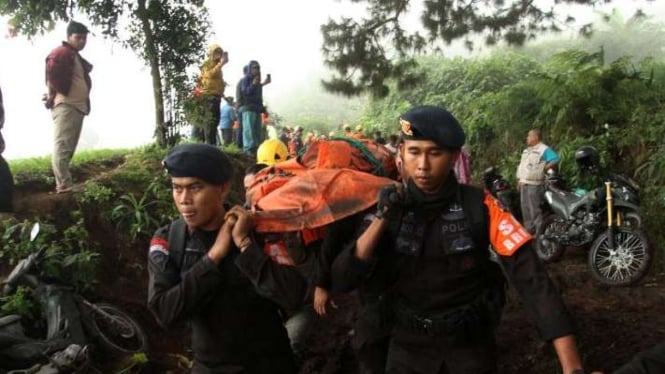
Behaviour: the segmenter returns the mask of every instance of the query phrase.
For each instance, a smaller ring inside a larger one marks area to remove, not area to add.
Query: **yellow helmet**
[[[259,147],[257,151],[257,163],[260,163],[268,165],[274,165],[275,163],[285,161],[289,155],[288,150],[286,146],[283,142],[278,139],[268,139],[263,142]]]

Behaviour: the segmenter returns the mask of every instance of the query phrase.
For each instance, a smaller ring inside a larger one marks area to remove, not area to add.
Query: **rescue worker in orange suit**
[[[398,148],[406,182],[385,187],[379,194],[376,214],[366,217],[356,241],[347,246],[335,260],[332,272],[334,289],[346,292],[358,287],[363,303],[356,326],[353,345],[360,352],[359,359],[362,373],[420,373],[481,374],[497,372],[495,332],[502,311],[505,277],[517,289],[542,338],[553,343],[564,374],[584,373],[573,333],[573,322],[558,292],[532,249],[529,235],[510,214],[499,206],[496,200],[474,187],[458,184],[451,169],[465,139],[464,132],[456,119],[446,110],[433,106],[413,107],[400,117],[403,141]],[[490,242],[496,252],[488,250]]]
[[[298,308],[305,296],[307,285],[301,274],[293,267],[280,265],[263,252],[263,246],[252,233],[252,220],[250,214],[239,206],[229,207],[223,204],[230,191],[233,166],[227,155],[215,146],[195,143],[177,146],[168,153],[163,163],[171,178],[174,200],[182,218],[158,230],[151,241],[148,259],[149,281],[148,307],[162,326],[169,327],[186,321],[191,326],[194,357],[193,373],[240,373],[249,374],[280,373],[289,374],[297,372],[286,331],[282,323],[280,310]]]

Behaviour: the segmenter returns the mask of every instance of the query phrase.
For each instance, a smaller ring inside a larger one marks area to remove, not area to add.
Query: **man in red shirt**
[[[84,116],[90,113],[90,104],[89,95],[91,87],[91,80],[89,74],[92,69],[92,65],[80,56],[79,52],[85,48],[89,31],[85,25],[72,20],[67,28],[67,40],[49,54],[46,60],[46,83],[48,91],[44,98],[46,107],[51,110],[54,123],[54,150],[52,160],[52,166],[55,177],[57,193],[71,192],[81,188],[74,186],[69,166],[79,140]]]

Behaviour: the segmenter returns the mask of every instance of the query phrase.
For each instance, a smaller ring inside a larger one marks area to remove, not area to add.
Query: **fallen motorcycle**
[[[116,306],[105,303],[94,303],[90,302],[77,293],[73,288],[44,277],[39,270],[45,255],[46,247],[42,248],[18,262],[6,279],[2,281],[4,296],[11,294],[22,284],[31,288],[42,306],[46,319],[46,336],[42,339],[27,336],[22,329],[20,316],[12,315],[0,317],[0,370],[25,369],[37,364],[47,364],[54,361],[48,357],[57,352],[71,350],[73,346],[84,347],[93,346],[113,355],[123,355],[145,351],[147,346],[147,338],[140,325],[132,318]],[[39,232],[39,223],[33,226],[30,237],[32,243]]]
[[[535,246],[538,256],[546,262],[556,261],[562,256],[567,246],[585,247],[590,245],[588,263],[594,278],[602,284],[613,286],[624,286],[636,283],[647,273],[652,257],[652,251],[644,233],[640,230],[641,222],[636,184],[628,178],[611,174],[606,175],[603,185],[581,196],[565,189],[560,178],[553,173],[547,176],[545,184],[545,198],[547,205],[536,236]],[[594,172],[597,168],[598,156],[595,148],[586,146],[577,150],[575,154],[576,160],[581,169]]]

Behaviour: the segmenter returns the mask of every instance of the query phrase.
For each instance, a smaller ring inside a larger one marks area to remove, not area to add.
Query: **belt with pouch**
[[[441,335],[453,335],[468,332],[472,329],[482,328],[481,324],[492,324],[490,307],[487,302],[488,300],[485,294],[466,304],[452,309],[444,313],[426,315],[416,312],[399,302],[393,303],[394,317],[398,325],[410,331],[424,334],[432,336]]]

